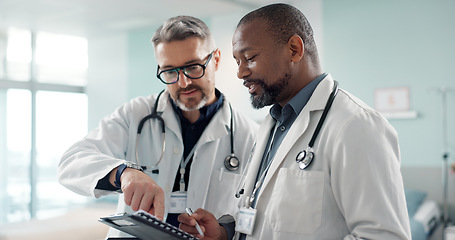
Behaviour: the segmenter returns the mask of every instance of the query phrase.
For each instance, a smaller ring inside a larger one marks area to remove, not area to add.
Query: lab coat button
[[[285,126],[281,126],[280,129],[281,131],[285,131],[286,129],[286,127]]]
[[[176,154],[179,154],[180,150],[178,147],[174,147],[173,151],[175,155]]]

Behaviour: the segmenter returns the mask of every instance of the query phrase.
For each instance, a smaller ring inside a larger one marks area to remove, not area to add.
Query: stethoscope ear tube
[[[234,151],[234,138],[233,133],[234,135],[233,124],[233,113],[231,105],[229,103],[230,112],[231,116],[230,121],[230,140],[231,150],[231,154],[225,158],[224,164],[227,170],[228,169],[230,171],[234,171],[238,169],[240,164],[240,163],[239,159],[235,156]]]
[[[321,117],[319,121],[311,139],[308,146],[311,148],[313,148],[314,143],[321,129],[327,115],[338,92],[338,82],[334,80],[334,84],[333,89],[327,101],[326,105],[324,109]]]
[[[162,131],[162,140],[163,138],[162,147],[162,151],[159,160],[152,166],[152,170],[160,163],[163,158],[165,150],[165,126],[163,118],[159,115],[158,116],[157,110],[160,97],[164,90],[158,94],[158,95],[154,106],[151,114],[148,115],[141,120],[138,126],[136,141],[135,152],[136,162],[139,163],[138,159],[138,149],[140,140],[141,132],[146,121],[153,118],[157,119],[160,123]]]

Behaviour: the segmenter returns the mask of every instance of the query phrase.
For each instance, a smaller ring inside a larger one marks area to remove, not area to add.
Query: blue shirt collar
[[[279,104],[275,104],[271,107],[270,112],[271,116],[277,121],[283,122],[292,115],[298,116],[311,97],[318,84],[329,74],[324,73],[313,80],[302,89],[282,108]]]

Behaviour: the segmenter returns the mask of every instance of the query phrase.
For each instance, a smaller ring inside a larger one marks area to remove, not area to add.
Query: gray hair
[[[201,39],[206,42],[211,50],[215,49],[215,41],[209,29],[205,23],[201,20],[197,18],[189,16],[177,16],[169,19],[162,24],[156,31],[154,35],[151,40],[155,47],[160,43],[167,43],[172,41],[185,40],[192,37],[197,37]]]

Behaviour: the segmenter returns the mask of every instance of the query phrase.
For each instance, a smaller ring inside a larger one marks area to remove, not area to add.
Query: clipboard
[[[162,221],[145,211],[141,210],[134,213],[124,213],[100,218],[99,222],[103,223],[118,230],[125,232],[138,238],[142,240],[162,240],[160,239],[178,240],[182,239],[189,240],[197,240],[199,239],[186,232],[172,225]]]

